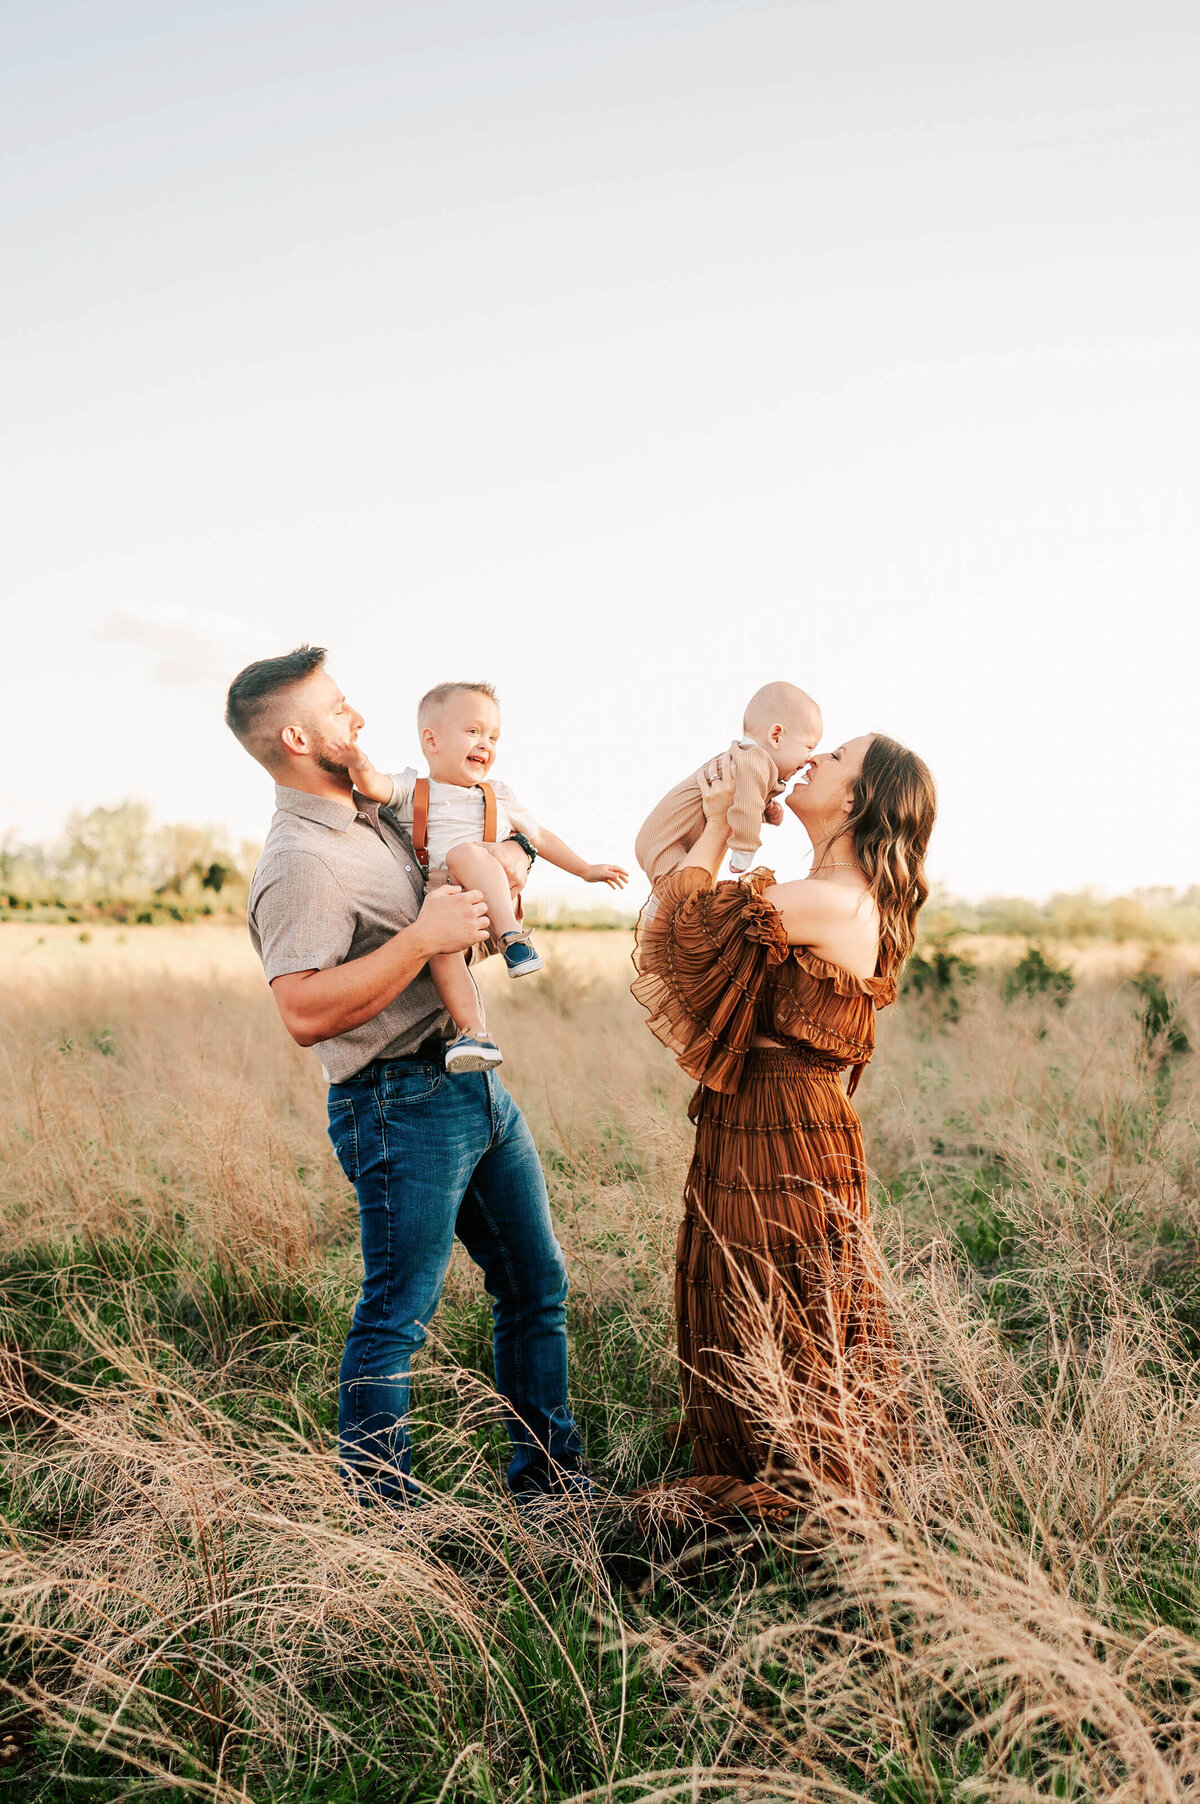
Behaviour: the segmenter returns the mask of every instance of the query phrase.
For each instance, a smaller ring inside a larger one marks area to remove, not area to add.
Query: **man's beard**
[[[314,734],[316,745],[312,755],[317,766],[327,773],[343,779],[350,785],[351,781],[348,768],[344,761],[339,761],[338,757],[329,749],[328,742],[320,734]]]

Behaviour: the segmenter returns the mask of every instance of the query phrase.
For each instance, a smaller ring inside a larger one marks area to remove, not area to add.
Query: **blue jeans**
[[[339,1393],[339,1435],[344,1472],[350,1481],[391,1499],[413,1494],[409,1430],[410,1363],[436,1310],[456,1234],[480,1269],[493,1304],[495,1371],[512,1445],[507,1480],[518,1496],[586,1486],[580,1436],[567,1402],[566,1269],[550,1218],[545,1181],[531,1135],[520,1111],[493,1072],[447,1075],[438,1062],[379,1061],[329,1091],[329,1132],[339,1162],[358,1193],[365,1277],[342,1358]]]

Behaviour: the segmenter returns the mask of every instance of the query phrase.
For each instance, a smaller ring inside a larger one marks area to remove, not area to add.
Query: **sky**
[[[498,774],[586,858],[631,862],[635,829],[662,791],[738,732],[749,693],[775,676],[801,684],[823,704],[829,747],[862,731],[888,731],[924,755],[940,784],[931,874],[963,896],[1200,882],[1196,701],[1200,548],[1200,10],[1160,0],[720,3],[427,3],[3,0],[0,33],[2,609],[11,751],[0,787],[0,833],[49,838],[68,809],[142,796],[161,817],[225,823],[236,840],[266,833],[271,785],[222,726],[224,687],[242,664],[306,641],[329,647],[329,668],[368,721],[362,742],[385,769],[416,762],[415,701],[432,682],[460,676],[494,680],[505,714]],[[804,870],[805,836],[791,820],[763,848],[782,875]],[[607,898],[555,874],[537,881],[581,907]]]

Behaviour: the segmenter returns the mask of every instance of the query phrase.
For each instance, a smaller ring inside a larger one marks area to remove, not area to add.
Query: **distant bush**
[[[956,953],[944,942],[930,944],[924,951],[914,952],[906,965],[901,987],[903,993],[930,997],[940,1006],[947,1019],[956,1020],[959,1014],[961,989],[972,982],[976,975],[976,965],[964,956]]]
[[[1177,1001],[1168,992],[1161,975],[1148,966],[1130,981],[1145,1003],[1140,1015],[1143,1036],[1148,1052],[1161,1059],[1169,1056],[1187,1054],[1192,1048],[1185,1026],[1179,1017]]]
[[[1046,997],[1059,1007],[1064,1007],[1075,986],[1075,978],[1071,971],[1049,960],[1039,947],[1031,945],[1009,974],[1005,987],[1005,999],[1010,1002],[1019,998]]]

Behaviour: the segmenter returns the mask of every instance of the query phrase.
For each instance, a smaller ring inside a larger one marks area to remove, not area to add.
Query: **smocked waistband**
[[[793,1068],[798,1066],[839,1074],[846,1069],[850,1061],[820,1051],[806,1043],[798,1041],[786,1047],[750,1047],[746,1058],[759,1066],[776,1064],[780,1066]]]

